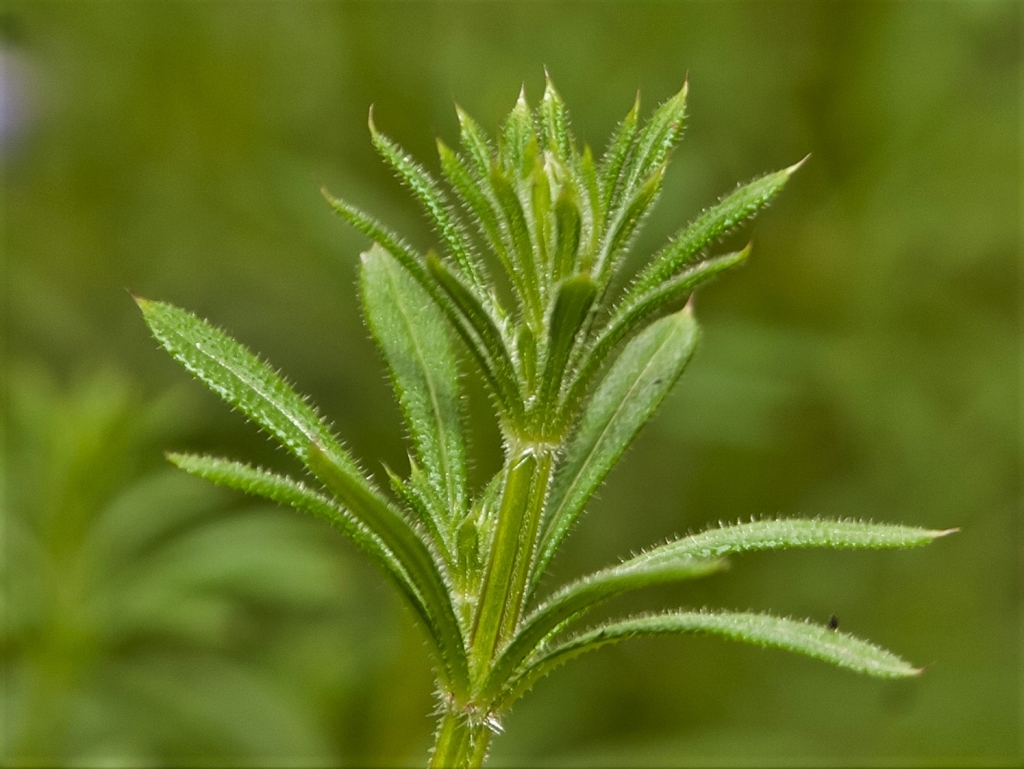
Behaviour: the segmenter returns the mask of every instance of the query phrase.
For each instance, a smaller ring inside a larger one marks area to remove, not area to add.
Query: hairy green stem
[[[492,732],[486,724],[474,724],[466,714],[446,710],[440,721],[428,769],[476,769],[482,765],[486,756]]]

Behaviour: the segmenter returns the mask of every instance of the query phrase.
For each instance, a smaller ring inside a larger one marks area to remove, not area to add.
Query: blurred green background
[[[775,206],[737,239],[755,238],[751,264],[699,295],[705,342],[685,378],[606,486],[554,569],[567,578],[671,534],[750,515],[854,516],[963,530],[923,550],[906,553],[772,553],[740,558],[726,575],[639,598],[633,608],[674,605],[767,609],[823,621],[836,612],[843,626],[928,667],[921,679],[894,683],[866,679],[803,659],[708,639],[637,641],[587,658],[542,682],[511,716],[493,754],[494,766],[1019,765],[1021,749],[1021,6],[1013,2],[390,2],[32,2],[6,2],[0,25],[2,60],[4,529],[2,655],[4,762],[73,765],[421,765],[430,739],[432,698],[425,644],[392,593],[331,529],[216,489],[167,468],[163,449],[209,450],[285,468],[288,460],[178,368],[149,338],[128,291],[195,309],[265,355],[317,400],[367,466],[404,466],[403,434],[380,364],[359,316],[353,278],[364,240],[341,224],[318,195],[321,185],[377,213],[426,247],[430,230],[370,147],[365,115],[373,102],[378,125],[436,170],[433,136],[457,140],[454,99],[492,130],[525,84],[529,98],[539,99],[546,64],[573,112],[577,135],[599,148],[640,87],[647,110],[691,79],[690,126],[637,252],[642,256],[733,184],[813,154]],[[500,461],[484,401],[473,406],[478,478]]]

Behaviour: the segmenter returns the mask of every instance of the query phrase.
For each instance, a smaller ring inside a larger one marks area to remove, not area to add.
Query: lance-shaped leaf
[[[628,344],[614,363],[590,400],[577,431],[569,445],[564,462],[557,475],[548,503],[546,518],[547,525],[532,578],[531,594],[541,575],[588,500],[681,375],[692,355],[699,336],[698,325],[688,307],[654,323]]]
[[[637,297],[671,277],[696,256],[722,236],[754,216],[772,201],[783,188],[788,180],[805,162],[805,158],[788,168],[760,177],[723,198],[677,234],[652,260],[638,277],[630,289],[627,300]]]
[[[599,173],[603,210],[609,210],[617,187],[620,182],[620,175],[634,143],[637,132],[640,101],[640,95],[638,91],[631,110],[620,123],[613,134],[601,162]]]
[[[542,284],[546,287],[551,286],[554,272],[553,256],[555,247],[554,238],[554,223],[551,181],[542,158],[538,157],[529,180],[530,201],[533,229],[533,241],[536,245],[537,263],[542,273]]]
[[[418,284],[379,246],[363,254],[361,281],[364,310],[371,332],[384,354],[396,393],[420,462],[429,483],[445,506],[441,528],[449,529],[466,511],[466,464],[457,363],[444,318]]]
[[[564,628],[569,621],[575,621],[600,603],[620,594],[649,587],[702,577],[724,568],[725,560],[683,557],[648,563],[633,559],[587,576],[559,590],[526,618],[521,628],[503,652],[493,668],[484,691],[485,697],[494,695],[547,638]]]
[[[635,562],[656,563],[664,560],[671,561],[679,557],[700,558],[716,558],[739,552],[799,548],[861,549],[891,549],[923,546],[937,538],[953,533],[958,530],[929,530],[916,527],[851,520],[793,519],[771,519],[722,526],[684,537],[654,548],[636,557]]]
[[[482,316],[491,317],[479,298],[459,283],[458,279],[443,267],[437,268],[445,273],[445,280],[440,280],[429,272],[424,259],[396,235],[364,212],[342,200],[330,197],[325,190],[324,195],[335,209],[343,218],[384,248],[416,281],[424,290],[456,331],[478,363],[485,378],[500,402],[507,406],[508,391],[496,377],[495,366],[491,353],[474,326],[471,317],[465,314],[464,308],[470,305],[479,309]],[[457,286],[460,303],[453,300],[451,286],[447,289],[442,285],[446,282]]]
[[[563,164],[572,156],[572,139],[569,129],[569,120],[568,113],[562,98],[555,88],[548,72],[545,69],[545,90],[538,112],[539,122],[543,131],[544,145],[555,153]]]
[[[640,188],[633,194],[627,204],[618,209],[605,235],[601,251],[597,256],[593,271],[603,285],[615,269],[642,220],[651,209],[661,189],[666,166],[662,165],[655,169]]]
[[[539,679],[561,665],[582,654],[628,638],[658,635],[711,634],[764,647],[776,648],[805,655],[857,672],[883,678],[897,678],[918,675],[921,671],[887,650],[851,635],[808,622],[756,613],[699,611],[695,612],[675,612],[652,616],[638,617],[602,625],[556,646],[531,662],[529,668],[506,687],[507,695],[500,707],[506,708]]]
[[[423,256],[399,236],[377,220],[357,207],[344,200],[331,196],[324,187],[321,191],[323,196],[338,214],[358,231],[362,233],[391,253],[421,284],[428,288],[430,283],[423,265]]]
[[[441,189],[433,178],[424,168],[414,161],[394,142],[375,128],[371,109],[369,120],[369,126],[374,144],[382,156],[395,171],[424,208],[459,267],[463,270],[477,290],[484,294],[485,282],[480,264],[473,253],[469,240],[456,214],[448,204]]]
[[[145,320],[157,340],[173,357],[217,394],[270,434],[302,461],[307,462],[310,443],[315,442],[348,472],[357,475],[359,471],[354,461],[311,406],[289,386],[287,382],[246,348],[223,332],[192,314],[167,303],[136,298]]]
[[[507,413],[519,413],[522,405],[514,370],[504,337],[491,315],[472,291],[433,254],[428,254],[427,267],[430,274],[458,309],[460,316],[460,330],[478,359],[485,377],[491,386],[497,399]]]
[[[665,162],[670,152],[682,135],[684,126],[685,110],[688,87],[688,80],[679,92],[665,101],[655,112],[637,135],[633,149],[621,172],[624,179],[624,185],[620,191],[624,197],[630,195],[637,184],[651,174],[653,170]],[[612,208],[617,207],[613,201]]]
[[[721,273],[744,263],[748,257],[751,249],[749,245],[741,251],[712,258],[699,263],[629,304],[622,303],[605,325],[596,340],[585,352],[574,381],[564,401],[570,406],[578,401],[590,386],[592,380],[611,351],[624,339],[668,306],[692,294],[696,289]]]
[[[532,163],[527,162],[529,153],[528,148],[532,143],[536,149],[537,138],[534,128],[532,115],[525,98],[525,87],[523,87],[515,105],[504,123],[502,130],[500,154],[505,168],[513,179],[525,178],[531,169]]]
[[[531,321],[539,321],[542,309],[539,276],[529,226],[519,198],[514,188],[513,183],[497,166],[491,169],[489,180],[497,201],[503,213],[505,223],[514,246],[513,259],[513,271],[509,276],[521,296],[524,311]]]
[[[507,236],[500,223],[500,214],[485,185],[486,174],[483,178],[474,175],[460,156],[438,139],[436,143],[443,173],[476,221],[478,228],[508,274],[515,274],[509,255],[511,247],[507,240]]]
[[[402,564],[423,600],[432,622],[432,626],[455,685],[463,691],[468,684],[468,671],[462,634],[451,600],[451,592],[437,561],[421,538],[405,519],[359,475],[352,474],[343,466],[335,462],[314,443],[309,448],[309,466],[314,474],[343,506],[364,526],[375,534]]]
[[[486,178],[492,164],[492,158],[493,150],[485,132],[474,119],[460,107],[456,104],[456,110],[460,128],[460,141],[470,160],[473,170],[481,181]]]

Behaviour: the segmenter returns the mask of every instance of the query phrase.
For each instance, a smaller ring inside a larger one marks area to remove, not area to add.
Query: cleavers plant
[[[439,724],[430,766],[480,767],[507,711],[540,677],[580,654],[638,635],[706,633],[804,654],[870,675],[899,678],[920,672],[890,652],[831,627],[763,614],[702,610],[678,610],[581,625],[589,610],[617,594],[712,574],[735,552],[792,548],[896,548],[922,545],[948,532],[847,520],[758,520],[719,527],[668,542],[539,597],[540,579],[596,489],[683,373],[700,335],[689,298],[701,284],[746,260],[750,248],[709,258],[707,249],[774,199],[800,164],[761,177],[727,195],[672,237],[629,282],[614,280],[640,224],[659,195],[669,155],[683,131],[687,86],[640,122],[638,100],[616,129],[601,159],[575,144],[564,103],[549,80],[539,107],[531,111],[522,93],[494,141],[460,109],[461,151],[439,142],[440,168],[451,192],[370,123],[373,144],[422,205],[442,244],[441,253],[421,253],[373,217],[344,201],[326,196],[339,215],[374,242],[362,258],[360,281],[365,319],[385,358],[413,447],[405,477],[388,470],[390,495],[371,480],[314,410],[288,383],[239,343],[196,317],[167,303],[137,300],[154,336],[181,364],[290,451],[310,475],[301,481],[228,459],[171,453],[170,460],[189,473],[311,513],[336,526],[378,565],[408,603],[428,637],[437,676]],[[461,344],[486,382],[503,438],[504,466],[481,490],[468,488],[459,365]],[[490,274],[501,269],[501,288]]]

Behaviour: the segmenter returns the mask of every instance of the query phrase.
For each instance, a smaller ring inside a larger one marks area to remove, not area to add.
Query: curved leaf
[[[532,662],[529,668],[507,687],[507,693],[499,707],[505,709],[538,680],[559,666],[584,653],[632,637],[697,633],[716,635],[765,647],[776,648],[806,655],[856,672],[883,678],[898,678],[918,675],[921,671],[887,650],[851,635],[805,621],[754,613],[700,611],[696,612],[676,612],[644,617],[637,617],[602,625],[556,646]]]
[[[723,235],[754,216],[771,202],[783,188],[788,180],[805,162],[806,158],[780,171],[763,176],[741,187],[721,200],[673,237],[669,244],[658,253],[641,273],[630,289],[627,300],[638,297],[668,279],[697,255]]]
[[[309,451],[309,468],[342,505],[363,525],[377,536],[402,564],[424,601],[427,611],[433,622],[432,627],[455,686],[463,690],[469,683],[462,632],[453,607],[450,588],[435,558],[421,538],[405,519],[360,476],[351,474],[313,443]]]
[[[559,590],[526,618],[523,624],[492,669],[484,695],[494,694],[544,640],[600,603],[623,593],[663,584],[703,577],[724,568],[725,561],[683,557],[649,563],[639,562],[635,559],[591,574]]]

